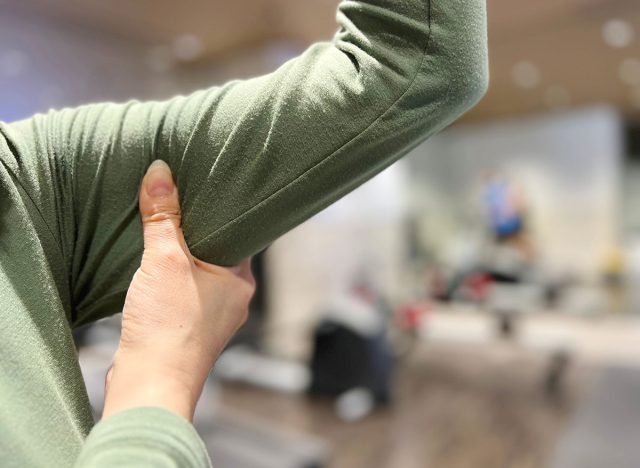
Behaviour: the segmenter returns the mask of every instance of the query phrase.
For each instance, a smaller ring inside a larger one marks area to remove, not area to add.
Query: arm
[[[137,188],[148,164],[157,157],[166,161],[176,175],[181,199],[186,240],[194,255],[208,262],[230,265],[264,248],[270,242],[378,173],[432,134],[446,126],[477,101],[485,89],[487,77],[484,0],[365,0],[341,2],[338,12],[339,31],[332,42],[317,44],[270,75],[242,82],[236,82],[159,103],[100,104],[56,112],[14,124],[4,131],[19,154],[39,154],[39,158],[22,158],[9,164],[42,211],[60,248],[50,254],[68,270],[67,304],[69,319],[75,324],[82,324],[121,310],[128,283],[139,262],[142,249],[136,203]]]

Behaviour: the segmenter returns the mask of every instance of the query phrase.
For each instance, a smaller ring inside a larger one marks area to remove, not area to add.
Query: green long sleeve
[[[10,126],[5,130],[20,154],[31,156],[9,165],[41,210],[58,246],[57,252],[47,252],[51,264],[59,265],[64,276],[58,286],[71,323],[82,324],[118,312],[142,252],[141,227],[137,211],[137,190],[147,165],[158,157],[168,162],[175,174],[181,197],[185,235],[194,255],[208,262],[230,265],[254,253],[391,164],[430,135],[452,122],[482,96],[487,80],[484,5],[483,0],[419,1],[344,1],[337,12],[340,29],[331,43],[318,43],[271,74],[247,81],[239,81],[163,102],[92,105],[48,113]]]
[[[129,468],[179,468],[183,467],[206,468],[211,466],[205,447],[192,425],[181,417],[166,410],[151,407],[147,408],[134,408],[114,415],[97,424],[86,439],[76,463],[76,468],[102,468],[106,467]]]
[[[340,3],[337,16],[340,28],[331,42],[316,44],[269,75],[245,81],[237,81],[163,102],[104,103],[56,111],[11,124],[0,124],[0,404],[0,457],[7,466],[71,466],[93,424],[69,329],[120,311],[132,276],[138,266],[142,250],[142,232],[137,207],[137,192],[148,163],[160,157],[170,165],[179,185],[185,235],[192,254],[206,261],[230,265],[257,251],[387,167],[432,134],[447,126],[480,98],[487,86],[486,20],[484,0],[346,0]],[[95,436],[89,441],[94,450],[116,450]],[[87,458],[109,460],[110,454],[84,453]],[[190,447],[197,447],[195,434],[190,434]]]

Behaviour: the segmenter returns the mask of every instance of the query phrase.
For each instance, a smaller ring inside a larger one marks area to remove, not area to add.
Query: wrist
[[[204,382],[192,382],[186,373],[167,366],[156,354],[146,355],[146,353],[131,354],[118,351],[107,381],[103,418],[124,410],[136,407],[160,407],[173,412],[191,421]]]

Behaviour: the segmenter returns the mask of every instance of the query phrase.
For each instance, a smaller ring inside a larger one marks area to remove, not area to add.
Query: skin
[[[132,407],[151,406],[166,408],[191,421],[206,379],[215,361],[230,338],[247,319],[249,302],[255,290],[255,281],[252,275],[249,258],[234,268],[222,267],[200,261],[191,255],[183,236],[178,192],[168,166],[163,161],[154,161],[144,177],[139,195],[139,202],[144,234],[144,251],[141,263],[133,278],[124,305],[121,337],[112,367],[107,375],[103,418]]]

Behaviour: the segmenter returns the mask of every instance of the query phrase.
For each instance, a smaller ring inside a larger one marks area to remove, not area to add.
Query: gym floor
[[[535,468],[548,466],[569,420],[589,387],[595,373],[589,366],[573,361],[569,366],[559,391],[552,395],[545,392],[545,377],[549,364],[548,356],[526,350],[506,342],[497,342],[468,345],[421,342],[401,364],[397,372],[395,400],[392,406],[378,409],[361,421],[353,423],[340,421],[335,415],[331,401],[298,396],[284,395],[240,384],[223,384],[222,406],[272,425],[316,436],[327,441],[331,449],[331,467],[406,468],[475,468],[482,466],[497,468]]]

